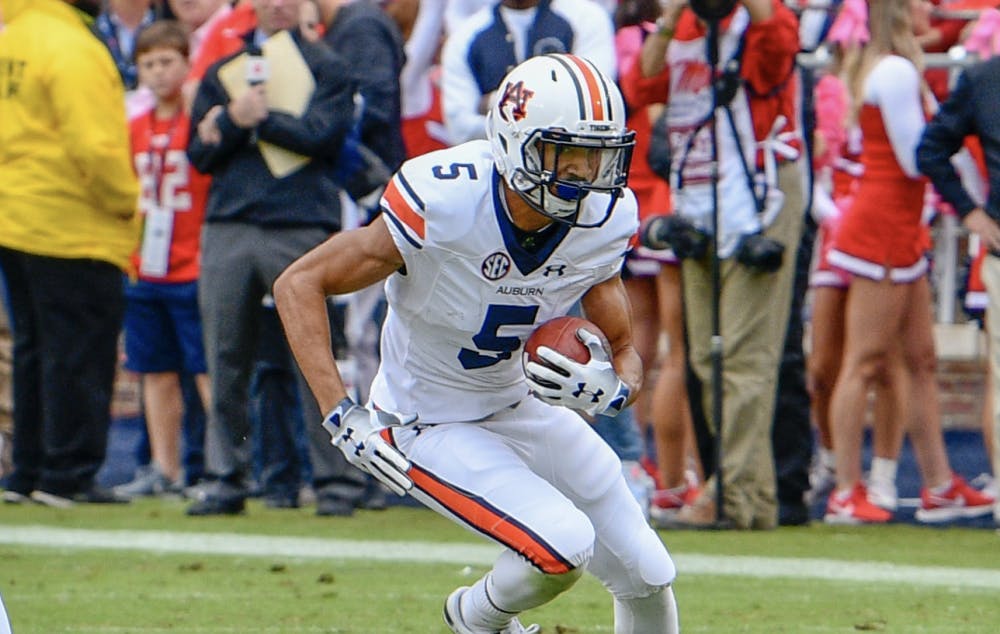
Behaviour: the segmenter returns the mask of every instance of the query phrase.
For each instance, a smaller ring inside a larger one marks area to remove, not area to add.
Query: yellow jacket
[[[122,83],[108,51],[86,26],[82,14],[61,0],[0,0],[0,207],[0,246],[32,254],[63,258],[88,258],[110,262],[128,271],[130,255],[138,245],[139,223],[137,216],[138,186],[131,163]]]

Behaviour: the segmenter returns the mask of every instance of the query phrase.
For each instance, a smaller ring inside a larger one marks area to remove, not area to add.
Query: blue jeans
[[[615,452],[621,461],[640,461],[644,451],[644,444],[637,424],[633,416],[631,408],[627,408],[615,417],[601,415],[597,416],[593,426],[595,430]]]

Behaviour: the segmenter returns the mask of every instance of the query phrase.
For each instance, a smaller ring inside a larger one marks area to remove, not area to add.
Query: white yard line
[[[76,549],[140,550],[148,552],[271,557],[279,556],[306,559],[354,559],[473,565],[491,565],[500,548],[489,544],[446,543],[328,539],[237,534],[152,531],[68,529],[28,525],[24,526],[0,526],[0,544]],[[830,559],[709,555],[692,553],[678,553],[673,555],[680,574],[799,579],[1000,590],[1000,570],[894,564],[875,562],[835,560]]]

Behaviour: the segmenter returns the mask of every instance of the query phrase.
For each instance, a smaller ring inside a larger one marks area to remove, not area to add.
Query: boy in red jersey
[[[178,22],[168,20],[155,23],[141,33],[136,43],[136,60],[141,83],[150,87],[156,98],[155,108],[130,120],[130,131],[133,163],[141,185],[140,208],[145,223],[140,249],[132,257],[139,278],[126,284],[127,303],[125,325],[126,368],[142,374],[143,396],[152,460],[148,468],[140,469],[133,481],[118,488],[118,492],[132,496],[157,494],[179,490],[181,472],[179,446],[183,404],[179,376],[182,371],[193,374],[203,403],[207,403],[208,386],[197,297],[200,234],[210,178],[190,166],[185,152],[190,121],[183,107],[182,86],[189,70],[187,32]]]

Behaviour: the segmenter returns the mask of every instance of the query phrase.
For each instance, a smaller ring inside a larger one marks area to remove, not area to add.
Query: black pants
[[[802,507],[805,493],[809,487],[808,474],[812,453],[813,436],[810,421],[810,400],[805,381],[805,357],[802,346],[803,338],[803,303],[808,287],[809,272],[816,229],[808,218],[803,229],[803,236],[796,253],[796,266],[789,323],[780,366],[772,436],[772,444],[775,462],[779,511],[784,507]]]
[[[14,470],[8,481],[8,488],[24,494],[36,489],[66,496],[89,489],[105,458],[110,422],[110,408],[124,308],[121,271],[110,263],[96,260],[52,258],[0,248],[0,265],[7,284],[13,339]]]
[[[311,481],[311,467],[294,362],[287,344],[276,308],[261,306],[257,357],[249,389],[249,410],[253,439],[254,469],[263,495],[297,500],[302,483]]]

